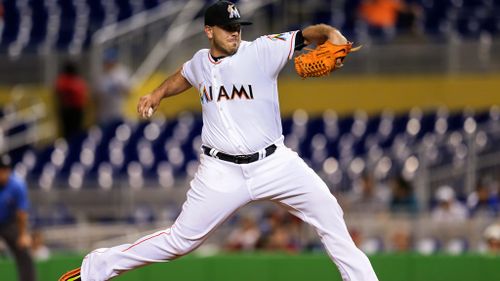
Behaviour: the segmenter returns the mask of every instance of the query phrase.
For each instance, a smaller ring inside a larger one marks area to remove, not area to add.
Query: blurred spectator
[[[275,209],[267,212],[264,218],[265,219],[261,226],[261,236],[258,242],[257,247],[264,250],[273,251],[298,252],[301,246],[299,242],[299,232],[300,220],[280,209]]]
[[[394,252],[405,252],[412,251],[413,247],[412,237],[410,231],[409,231],[405,229],[398,229],[390,236],[391,240],[391,250]]]
[[[251,251],[255,250],[257,242],[261,235],[260,231],[254,219],[250,217],[246,216],[241,219],[241,225],[234,229],[229,235],[225,248],[230,251],[239,251],[237,250]]]
[[[390,209],[392,213],[412,214],[416,214],[418,210],[417,202],[414,194],[412,185],[406,180],[403,177],[399,176],[392,181],[392,197],[390,201]]]
[[[479,182],[476,187],[476,191],[472,192],[467,198],[467,205],[469,212],[471,216],[480,215],[493,216],[497,216],[500,208],[500,201],[498,197],[495,193],[491,192],[489,188],[485,183]]]
[[[59,117],[62,127],[63,138],[68,139],[82,131],[84,126],[84,115],[88,97],[88,90],[87,85],[83,78],[79,75],[77,67],[75,63],[67,60],[63,65],[55,83],[55,93],[57,98]]]
[[[356,229],[351,229],[350,228],[349,233],[353,241],[358,248],[361,248],[363,241],[363,236],[360,230]]]
[[[460,202],[456,198],[454,190],[449,186],[440,186],[436,192],[435,197],[437,205],[432,212],[431,216],[434,221],[441,223],[449,223],[462,222],[467,219],[467,210],[465,206]]]
[[[349,201],[347,209],[352,212],[368,213],[375,214],[385,213],[388,208],[388,203],[385,199],[382,193],[383,190],[376,185],[375,181],[371,175],[366,173],[361,177],[361,183],[358,188],[354,188],[352,195]]]
[[[397,22],[397,27],[398,33],[408,33],[413,35],[417,35],[421,32],[419,24],[422,20],[423,13],[423,9],[422,5],[419,0],[407,0],[402,2],[405,3],[399,11]]]
[[[265,211],[262,220],[259,224],[259,228],[262,234],[262,236],[269,235],[272,231],[275,228],[281,224],[284,219],[282,218],[286,215],[285,214],[282,210],[278,209],[271,208],[266,210]]]
[[[46,246],[44,242],[44,238],[42,232],[38,230],[37,230],[32,233],[32,246],[31,248],[32,254],[35,260],[40,261],[44,261],[49,259],[51,254],[50,249]]]
[[[105,51],[103,61],[103,73],[101,77],[99,77],[97,88],[98,88],[98,118],[100,123],[107,123],[114,120],[119,120],[123,119],[125,102],[130,93],[130,70],[119,62],[118,53],[116,49],[109,49]]]
[[[9,249],[12,253],[15,259],[17,267],[18,277],[20,281],[31,281],[36,280],[35,268],[29,251],[31,244],[31,237],[28,232],[28,212],[29,204],[26,184],[17,174],[13,173],[10,164],[10,160],[8,156],[4,155],[0,155],[0,236],[4,241]]]
[[[500,225],[498,222],[487,227],[484,232],[483,236],[487,243],[488,251],[489,253],[497,255],[500,255]]]
[[[364,0],[359,7],[359,13],[360,17],[368,26],[369,35],[381,37],[383,39],[391,39],[395,36],[397,31],[404,33],[408,31],[415,33],[417,28],[417,23],[422,14],[422,9],[420,5],[416,0]]]
[[[403,9],[403,3],[399,0],[366,0],[361,3],[359,9],[359,13],[362,20],[368,24],[369,31],[370,35],[379,35],[386,39],[390,39],[394,37],[396,30],[395,30],[399,12]]]
[[[356,246],[360,249],[366,254],[374,254],[379,253],[383,251],[383,244],[382,240],[378,237],[377,236],[369,237],[365,237],[365,235],[358,229],[354,228],[349,230],[350,235],[352,239]]]
[[[297,250],[291,242],[290,234],[287,230],[285,226],[280,225],[273,228],[273,229],[266,238],[263,247],[264,250],[273,251],[282,251],[289,252]]]

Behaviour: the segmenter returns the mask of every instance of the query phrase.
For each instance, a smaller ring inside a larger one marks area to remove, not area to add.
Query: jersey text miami
[[[183,66],[181,74],[198,90],[203,113],[203,119],[202,140],[203,144],[231,154],[248,154],[260,150],[282,137],[281,120],[278,101],[277,76],[288,61],[292,58],[297,31],[273,35],[262,36],[251,42],[242,41],[236,54],[214,61],[207,48],[200,50],[187,62]]]

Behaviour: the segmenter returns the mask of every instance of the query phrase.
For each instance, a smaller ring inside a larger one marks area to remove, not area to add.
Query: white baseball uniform
[[[98,281],[107,280],[124,272],[150,263],[171,261],[196,249],[212,231],[240,207],[252,201],[265,199],[279,203],[295,215],[315,227],[329,255],[338,268],[344,280],[363,281],[378,280],[367,257],[353,243],[343,219],[343,212],[326,185],[305,163],[296,153],[284,146],[278,101],[277,78],[280,71],[293,55],[297,31],[259,37],[253,42],[242,41],[236,54],[214,61],[207,48],[199,51],[184,65],[181,74],[199,91],[203,112],[202,142],[204,146],[211,148],[210,155],[201,154],[199,168],[193,179],[180,215],[171,227],[142,238],[134,243],[93,251],[83,260],[81,277],[83,281]],[[259,160],[246,164],[237,164],[215,158],[217,151],[232,155],[252,154],[259,151]],[[270,155],[266,155],[265,148],[274,143],[278,148]]]

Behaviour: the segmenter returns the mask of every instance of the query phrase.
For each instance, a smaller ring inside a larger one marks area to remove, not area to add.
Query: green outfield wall
[[[125,274],[113,280],[130,281],[228,281],[328,281],[341,280],[339,273],[326,255],[312,254],[300,255],[258,254],[237,254],[233,255],[221,255],[209,257],[202,257],[188,256],[170,263],[154,264]],[[424,256],[409,254],[389,254],[369,257],[381,281],[500,281],[500,257],[470,255],[460,256],[446,256],[442,255]],[[77,256],[57,256],[48,261],[37,263],[39,281],[52,281],[57,279],[61,273],[79,265],[81,257]],[[6,260],[0,260],[0,281],[16,281],[13,262]]]

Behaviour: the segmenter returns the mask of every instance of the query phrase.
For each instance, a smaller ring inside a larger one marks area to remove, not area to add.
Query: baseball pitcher
[[[283,67],[294,56],[294,52],[314,42],[320,47],[295,59],[297,73],[303,77],[322,76],[342,66],[342,61],[354,48],[337,29],[323,24],[311,26],[301,30],[263,36],[251,42],[241,40],[241,26],[252,24],[240,17],[240,12],[232,2],[218,1],[205,11],[205,33],[210,43],[210,48],[200,50],[188,61],[151,93],[140,98],[137,108],[140,117],[149,118],[159,106],[161,100],[184,92],[193,86],[198,90],[203,114],[202,143],[199,168],[192,181],[181,213],[172,226],[142,238],[133,243],[95,250],[84,258],[81,267],[67,273],[60,280],[106,281],[125,272],[151,263],[171,261],[185,255],[199,247],[215,229],[239,208],[254,200],[269,200],[277,203],[315,228],[329,255],[345,281],[374,281],[378,279],[368,259],[353,243],[343,219],[343,212],[336,200],[320,177],[293,151],[284,145],[278,100],[277,78]]]

